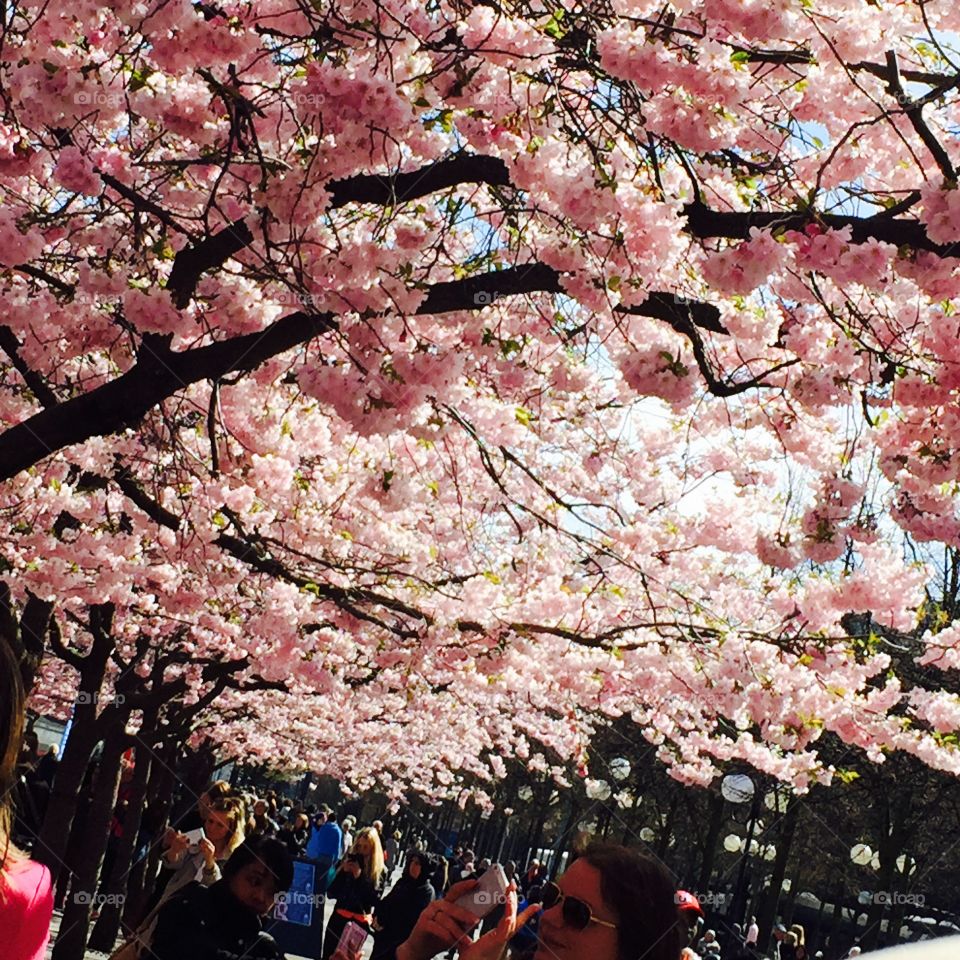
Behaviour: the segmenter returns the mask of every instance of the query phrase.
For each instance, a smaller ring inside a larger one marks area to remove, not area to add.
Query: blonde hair
[[[796,937],[797,944],[801,946],[805,946],[805,932],[803,926],[799,924],[793,924],[789,929]]]
[[[221,779],[213,782],[208,786],[203,795],[209,804],[212,804],[233,795],[232,789],[229,782]]]
[[[210,810],[226,814],[230,829],[230,833],[226,841],[224,853],[226,859],[245,841],[245,829],[246,813],[244,805],[240,798],[227,796],[210,805]]]
[[[362,857],[362,871],[365,877],[377,886],[385,870],[385,864],[383,852],[378,832],[373,827],[366,827],[359,831],[352,844],[351,853],[355,853]],[[367,840],[371,846],[372,852],[369,856],[364,856],[357,851],[357,845],[363,840]]]

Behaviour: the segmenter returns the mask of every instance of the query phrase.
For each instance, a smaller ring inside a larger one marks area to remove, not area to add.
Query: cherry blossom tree
[[[960,704],[948,683],[960,662],[960,624],[931,618],[913,656],[929,670],[898,674],[884,633],[865,643],[841,624],[845,613],[869,613],[884,630],[909,633],[929,610],[923,589],[935,573],[903,548],[957,543],[957,391],[955,94],[960,82],[952,41],[960,16],[950,5],[865,6],[847,1],[536,3],[121,2],[3,8],[0,191],[2,564],[13,606],[26,613],[32,595],[63,628],[108,603],[124,663],[144,635],[158,657],[174,638],[189,655],[235,659],[291,692],[248,697],[246,719],[223,729],[265,755],[286,750],[363,785],[450,787],[457,769],[496,773],[496,754],[539,761],[538,740],[587,771],[591,724],[629,714],[681,780],[706,784],[726,762],[744,761],[803,790],[833,776],[816,743],[828,730],[877,761],[899,749],[956,774],[960,757],[944,733],[960,726]],[[333,762],[325,748],[347,732],[358,748]]]

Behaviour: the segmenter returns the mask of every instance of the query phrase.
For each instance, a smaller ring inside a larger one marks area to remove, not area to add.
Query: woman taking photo
[[[205,887],[210,887],[222,878],[221,868],[244,841],[245,808],[238,797],[227,797],[209,805],[203,827],[204,837],[198,841],[195,849],[190,849],[189,837],[174,831],[161,863],[174,871],[157,903],[144,919],[131,939],[114,954],[113,960],[132,960],[139,956],[149,957],[158,915],[164,906],[184,888],[195,880]]]
[[[203,825],[204,837],[198,841],[195,850],[190,849],[189,838],[184,834],[175,832],[164,855],[164,865],[176,868],[161,898],[161,904],[188,883],[197,880],[205,886],[210,886],[221,878],[221,867],[245,839],[244,829],[245,811],[242,801],[234,797],[227,797],[210,805]]]
[[[497,928],[471,944],[468,934],[478,920],[454,901],[476,887],[476,881],[466,881],[452,887],[445,899],[429,906],[422,914],[408,940],[397,949],[397,960],[428,960],[443,950],[459,944],[461,960],[499,960],[506,957],[510,939],[526,921],[540,911],[539,944],[534,958],[540,960],[679,960],[684,939],[674,898],[674,883],[661,865],[627,848],[609,845],[593,845],[569,867],[557,883],[545,882],[542,887],[542,907],[535,903],[517,917],[517,898],[513,883],[508,890],[505,914]]]
[[[324,936],[320,960],[328,960],[333,955],[345,926],[351,921],[368,930],[372,930],[373,912],[380,899],[386,877],[383,855],[378,833],[372,828],[364,828],[357,835],[349,852],[339,864],[334,878],[327,891],[327,896],[336,901],[336,907],[328,923]]]
[[[396,950],[410,935],[421,913],[434,900],[434,890],[430,882],[430,865],[428,856],[420,850],[409,853],[403,874],[390,892],[376,908],[374,921],[375,941],[371,960],[396,960]]]
[[[50,873],[46,867],[28,859],[12,845],[10,838],[13,789],[17,781],[17,763],[22,737],[25,694],[18,662],[4,641],[0,638],[0,927],[4,940],[3,955],[6,960],[42,960],[45,954],[53,908],[53,897]]]

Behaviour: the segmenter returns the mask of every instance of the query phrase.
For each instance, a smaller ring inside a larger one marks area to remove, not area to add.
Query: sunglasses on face
[[[617,929],[617,924],[599,919],[593,916],[591,908],[585,901],[564,894],[556,883],[546,882],[542,888],[542,904],[544,911],[562,902],[562,914],[564,922],[567,926],[579,931],[584,930],[589,924],[593,923],[613,929]]]

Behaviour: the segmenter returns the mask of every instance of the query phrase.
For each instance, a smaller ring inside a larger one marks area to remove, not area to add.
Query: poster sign
[[[317,892],[317,865],[314,860],[296,859],[293,865],[294,869],[293,882],[288,892],[279,899],[264,926],[265,931],[270,934],[285,953],[314,959],[319,958],[322,942],[324,914],[324,895]]]

